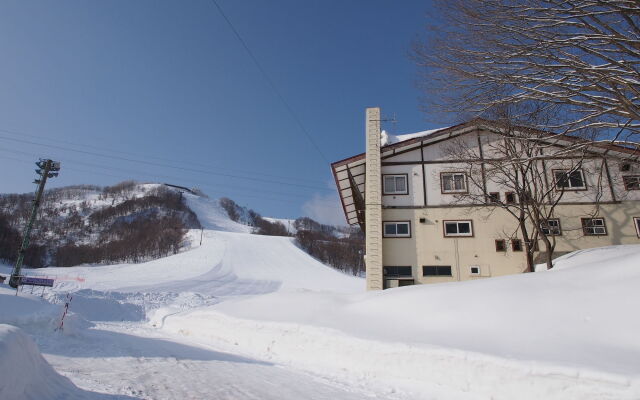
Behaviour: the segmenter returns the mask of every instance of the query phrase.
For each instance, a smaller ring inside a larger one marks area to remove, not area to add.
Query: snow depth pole
[[[65,300],[64,311],[61,317],[60,325],[54,330],[57,331],[59,330],[61,331],[63,330],[64,320],[68,312],[69,307],[73,297],[67,293]]]
[[[9,281],[9,285],[14,288],[17,288],[20,284],[21,275],[20,275],[25,253],[29,245],[30,235],[42,198],[47,178],[52,178],[58,176],[58,172],[60,169],[60,163],[47,159],[40,159],[36,164],[38,167],[35,172],[41,177],[33,182],[38,185],[29,220],[24,232],[23,239],[19,252],[18,257],[15,264]]]

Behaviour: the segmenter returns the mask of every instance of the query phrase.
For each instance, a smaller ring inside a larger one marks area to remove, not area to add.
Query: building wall
[[[413,279],[414,283],[431,283],[477,279],[519,273],[526,269],[525,251],[513,251],[511,239],[522,239],[515,218],[504,210],[484,204],[478,204],[478,199],[484,200],[484,188],[468,184],[469,193],[477,195],[476,199],[443,192],[440,178],[443,172],[463,171],[481,178],[487,192],[499,192],[502,200],[509,188],[502,187],[491,173],[482,173],[489,165],[480,161],[473,163],[454,161],[461,158],[486,159],[496,155],[491,147],[500,143],[501,137],[488,131],[471,128],[456,138],[445,138],[425,146],[418,142],[412,142],[406,148],[390,147],[381,149],[380,160],[376,156],[379,125],[371,115],[372,109],[368,109],[366,165],[357,159],[352,163],[346,163],[346,168],[350,168],[359,191],[363,190],[366,200],[367,260],[367,289],[398,286],[400,279]],[[640,190],[625,190],[622,175],[640,175],[640,170],[623,172],[620,167],[624,160],[607,155],[607,168],[602,169],[603,158],[575,158],[569,154],[561,159],[546,160],[540,163],[541,170],[545,171],[547,187],[555,187],[553,169],[572,169],[580,161],[587,189],[566,191],[555,211],[555,216],[560,219],[563,234],[557,237],[556,256],[575,250],[618,244],[640,244],[633,217],[640,218]],[[355,207],[349,197],[351,190],[347,176],[347,169],[336,170],[336,180],[341,191],[346,215],[354,223]],[[471,220],[473,224],[473,237],[448,237],[444,235],[444,220]],[[407,175],[408,194],[383,194],[383,175]],[[601,217],[606,220],[607,236],[584,236],[581,217]],[[385,221],[406,221],[410,223],[410,237],[381,237]],[[411,277],[400,277],[392,283],[386,282],[383,276],[383,267],[411,267]],[[451,276],[423,276],[422,266],[451,266]],[[536,262],[543,262],[544,243],[540,241]],[[496,240],[505,240],[506,251],[496,251]],[[478,274],[471,273],[471,268],[478,269]]]
[[[460,154],[456,151],[464,147],[464,152],[480,157],[479,140],[482,144],[482,154],[486,159],[496,155],[492,148],[499,139],[498,135],[485,131],[467,133],[450,141],[445,141],[396,155],[383,153],[382,174],[407,174],[410,188],[408,195],[383,196],[383,205],[388,206],[423,206],[446,205],[460,202],[455,195],[442,193],[440,179],[441,172],[468,171],[470,164],[449,162]],[[603,201],[640,200],[640,191],[625,191],[622,179],[623,174],[620,170],[621,161],[613,158],[607,160],[607,169],[602,168],[603,160],[598,158],[579,160],[568,157],[566,159],[545,161],[544,166],[549,184],[552,185],[554,181],[553,170],[558,169],[570,169],[580,162],[587,184],[587,191],[566,191],[563,197],[563,202],[592,202],[596,200]],[[490,176],[486,176],[487,192],[504,192],[506,188],[500,188]],[[473,166],[473,174],[481,175],[481,162]],[[471,191],[481,194],[482,190],[478,187],[470,187]],[[427,204],[425,205],[423,187],[426,187]],[[390,163],[416,163],[401,165],[387,165]],[[639,175],[640,171],[625,173]],[[614,187],[614,193],[611,192],[609,183]],[[602,174],[595,173],[602,170]],[[426,163],[422,166],[423,159]],[[609,174],[605,173],[608,168]]]
[[[473,207],[432,207],[412,209],[387,208],[383,209],[383,221],[411,221],[411,238],[383,238],[383,266],[412,266],[414,283],[432,283],[475,279],[519,273],[526,269],[525,252],[513,252],[508,239],[520,237],[515,219],[503,210],[482,206]],[[576,250],[618,244],[640,244],[640,240],[634,225],[633,217],[640,217],[640,201],[626,201],[616,204],[602,204],[596,212],[593,205],[565,205],[559,207],[557,215],[561,223],[562,235],[557,237],[556,255]],[[473,221],[473,237],[444,237],[443,220],[469,220]],[[604,236],[584,236],[580,219],[594,214],[605,219],[608,234]],[[452,277],[423,277],[421,268],[426,265],[431,266],[452,266]],[[507,239],[507,250],[503,252],[496,252],[495,239]],[[473,266],[480,266],[480,275],[472,275],[469,269]],[[539,248],[544,252],[544,245],[540,240]],[[421,223],[419,218],[424,218],[425,222]]]

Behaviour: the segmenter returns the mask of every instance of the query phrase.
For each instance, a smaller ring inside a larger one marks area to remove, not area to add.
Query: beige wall
[[[523,252],[513,252],[508,239],[513,238],[521,238],[515,219],[503,210],[481,206],[477,207],[435,207],[411,209],[393,209],[387,208],[383,210],[383,221],[411,221],[411,238],[383,238],[383,265],[388,266],[412,266],[415,283],[431,283],[475,279],[523,272],[527,264]],[[592,205],[566,205],[559,207],[557,215],[560,219],[563,235],[558,237],[557,252],[563,253],[574,250],[618,244],[640,244],[633,222],[633,217],[640,217],[640,202],[630,201],[617,204],[600,205],[595,216],[606,218],[608,236],[583,236],[580,218],[590,216],[596,211]],[[474,237],[445,237],[443,231],[443,220],[467,220],[473,220]],[[422,265],[440,265],[452,267],[452,277],[422,277]],[[495,252],[495,239],[507,239],[507,252]],[[470,266],[480,266],[481,276],[470,275]],[[544,250],[544,244],[540,241],[540,249]],[[426,222],[420,223],[420,218],[425,218]]]

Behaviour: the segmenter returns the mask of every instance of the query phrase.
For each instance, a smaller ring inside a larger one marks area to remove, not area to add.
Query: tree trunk
[[[534,272],[533,254],[530,250],[530,246],[526,243],[526,255],[527,267],[525,271],[523,272]]]
[[[555,246],[551,244],[550,240],[545,235],[541,235],[545,246],[546,262],[547,270],[553,268],[552,258],[554,253],[554,250]]]
[[[533,251],[531,246],[531,242],[529,237],[524,215],[524,213],[522,210],[520,211],[519,224],[520,230],[522,234],[524,245],[525,243],[526,261],[526,268],[524,272],[534,272],[533,255]]]

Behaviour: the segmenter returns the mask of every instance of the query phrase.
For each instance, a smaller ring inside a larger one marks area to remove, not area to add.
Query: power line
[[[108,167],[101,165],[66,159],[60,161],[103,169],[111,171],[117,170],[129,175],[115,175],[104,172],[90,171],[86,169],[75,168],[65,165],[64,169],[84,173],[96,174],[121,179],[132,179],[131,173],[138,174],[142,173],[145,177],[168,179],[175,179],[179,181],[186,181],[198,184],[200,186],[213,189],[213,194],[217,194],[220,196],[230,196],[229,192],[235,193],[239,196],[260,199],[283,202],[293,204],[300,204],[293,200],[289,200],[290,196],[303,197],[308,197],[301,194],[286,193],[270,191],[260,189],[240,187],[226,184],[222,185],[214,185],[214,184],[171,176],[151,173],[144,171],[135,171],[114,167]],[[0,149],[0,152],[18,153],[34,157],[38,157],[39,155],[11,149]],[[9,159],[23,163],[30,164],[30,162],[23,159],[4,155],[2,158]],[[328,209],[335,209],[335,207],[317,205],[317,207]],[[246,194],[237,190],[251,190],[251,194]],[[256,192],[269,194],[271,196],[275,195],[276,197],[265,196],[264,194],[256,195]]]
[[[162,180],[175,180],[179,182],[187,182],[198,185],[218,188],[222,186],[226,188],[246,190],[250,190],[254,193],[258,192],[263,193],[280,195],[284,198],[293,197],[299,197],[308,198],[308,195],[297,193],[292,193],[286,192],[265,190],[260,188],[232,185],[226,183],[215,186],[213,182],[208,182],[170,175],[160,174],[144,171],[101,165],[76,160],[65,157],[61,159],[65,164],[82,165],[109,171],[119,171],[128,174],[127,178],[130,179],[136,176],[143,176],[155,178]],[[5,152],[13,154],[21,154],[32,157],[39,157],[42,155],[11,149],[0,149],[0,152]],[[101,172],[100,174],[120,178],[123,176],[111,175]],[[19,159],[3,156],[5,158],[16,160]],[[77,169],[77,171],[86,172],[83,170]]]
[[[220,13],[231,29],[236,37],[250,57],[266,81],[275,93],[286,109],[318,153],[326,163],[330,163],[328,159],[320,149],[305,126],[289,104],[261,64],[233,24],[227,16],[217,1],[218,0],[211,0],[215,5]]]
[[[10,135],[21,137],[25,136],[42,140],[53,141],[77,147],[82,147],[121,154],[142,158],[141,157],[174,163],[177,161],[175,160],[153,156],[143,155],[125,151],[83,144],[76,142],[71,142],[59,139],[53,140],[43,136],[30,134],[22,132],[0,128],[0,132]],[[268,177],[282,179],[310,182],[308,179],[298,178],[287,176],[268,174],[256,171],[248,171],[216,166],[216,168],[231,171],[231,172],[246,173]],[[200,167],[209,168],[212,166],[190,161],[180,161],[180,163],[194,165]],[[313,181],[319,183],[319,181]]]
[[[248,180],[258,182],[270,183],[289,186],[318,190],[328,191],[332,191],[332,189],[289,182],[284,182],[243,176],[239,175],[216,172],[208,170],[202,170],[191,168],[175,166],[161,163],[142,160],[138,160],[130,158],[110,155],[93,152],[84,150],[74,149],[58,145],[50,144],[44,144],[22,139],[11,138],[0,136],[0,140],[5,140],[45,147],[89,155],[118,160],[148,165],[152,166],[170,168],[190,172],[202,173],[203,174],[221,176],[231,178]]]

